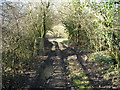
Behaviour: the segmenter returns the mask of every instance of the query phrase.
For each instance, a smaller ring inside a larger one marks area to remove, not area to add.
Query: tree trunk
[[[45,11],[44,11],[43,24],[43,29],[44,31],[43,38],[45,38],[46,30],[46,15]]]
[[[44,38],[37,37],[39,38],[35,38],[34,49],[34,56],[36,56],[40,55],[41,56],[45,54],[44,45]]]

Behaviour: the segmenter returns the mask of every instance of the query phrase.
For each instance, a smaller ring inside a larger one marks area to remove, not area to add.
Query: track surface
[[[66,39],[59,40],[56,38],[54,39],[49,39],[53,44],[52,50],[48,53],[47,57],[44,61],[43,59],[43,64],[39,66],[38,67],[36,71],[32,76],[34,76],[28,81],[27,82],[27,87],[30,88],[62,88],[73,89],[73,87],[77,87],[96,88],[108,88],[117,87],[119,86],[115,86],[112,82],[112,79],[107,79],[103,76],[106,71],[110,68],[108,64],[104,64],[100,62],[96,61],[89,61],[86,55],[91,52],[83,52],[82,50],[74,49],[69,46],[61,41],[65,40]]]

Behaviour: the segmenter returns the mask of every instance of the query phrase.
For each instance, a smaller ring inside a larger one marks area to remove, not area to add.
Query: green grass
[[[101,52],[93,53],[92,52],[89,56],[89,60],[93,61],[91,60],[95,61],[99,61],[107,64],[113,64],[113,62],[110,55],[108,55],[110,54],[102,51]]]

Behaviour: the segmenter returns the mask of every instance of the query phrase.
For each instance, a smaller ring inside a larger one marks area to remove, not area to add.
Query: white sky
[[[17,2],[21,2],[25,3],[30,2],[40,2],[41,0],[0,0],[0,4],[5,1]],[[98,2],[99,4],[100,1],[104,2],[108,1],[106,2],[111,1],[120,1],[118,0],[79,0],[77,1],[84,2],[86,1],[87,3],[88,1],[93,2]],[[62,2],[73,1],[75,0],[42,0],[42,1],[46,1],[59,2],[57,3]]]
[[[6,1],[19,2],[27,2],[28,1],[33,2],[37,2],[42,1],[40,0],[7,0]],[[120,1],[118,0],[78,0],[81,2],[88,1],[90,1],[93,2],[91,1],[95,2],[93,1],[97,2],[104,1],[102,2],[107,1]],[[60,2],[73,1],[71,0],[42,0],[43,1],[47,1]],[[4,1],[5,1],[5,0],[1,0]]]

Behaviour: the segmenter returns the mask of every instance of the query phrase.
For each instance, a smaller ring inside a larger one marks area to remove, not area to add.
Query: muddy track
[[[63,59],[62,58],[61,51],[57,42],[53,42],[56,44],[54,44],[56,49],[55,51],[56,55],[54,59],[53,57],[53,64],[52,62],[53,70],[53,71],[47,80],[46,85],[45,85],[48,89],[48,87],[51,88],[55,87],[55,88],[59,87],[57,88],[63,87],[61,88],[66,87],[67,87],[67,83],[68,83],[66,76],[66,72],[65,63]]]
[[[65,57],[66,56],[61,53],[63,53],[60,49],[59,44],[58,46],[58,42],[54,41],[53,44],[54,42],[55,49],[54,51],[50,51],[48,56],[46,60],[42,61],[44,62],[37,70],[33,78],[30,79],[32,80],[29,80],[27,84],[27,88],[65,88],[71,86],[69,79],[67,78],[68,74],[69,74],[67,68],[66,70],[67,65]]]

